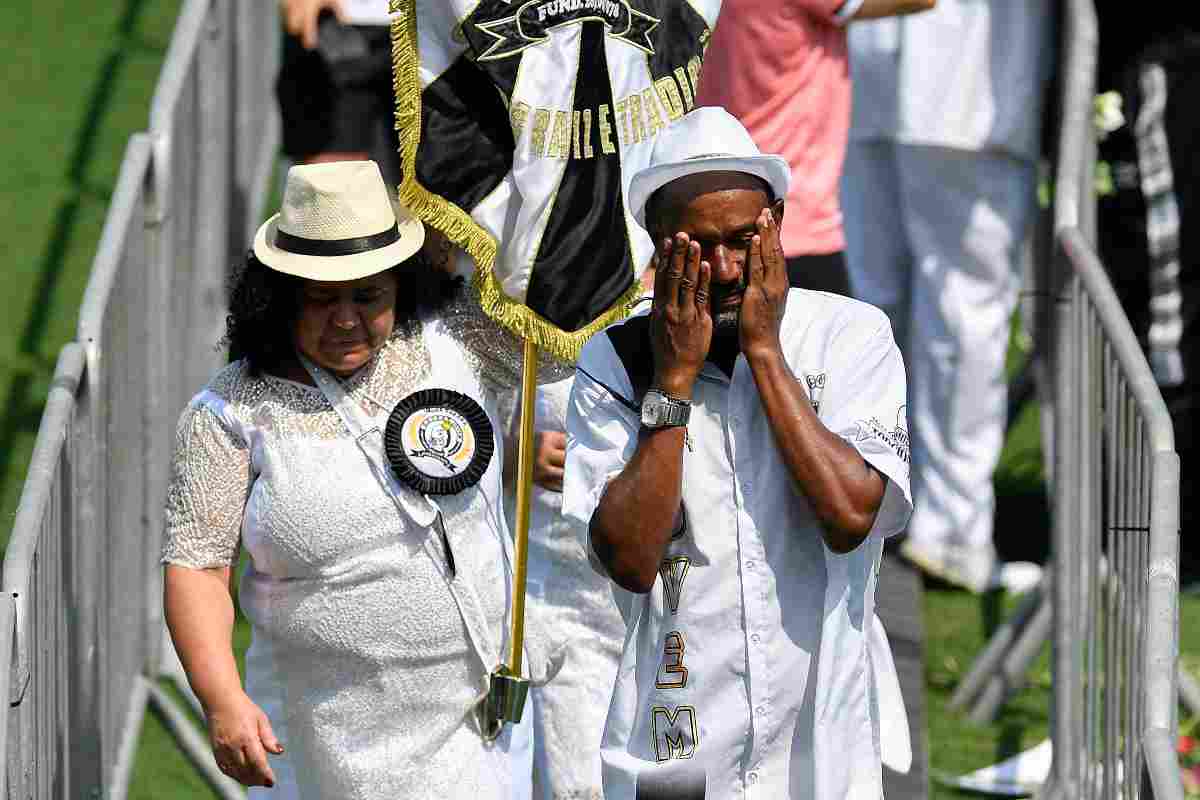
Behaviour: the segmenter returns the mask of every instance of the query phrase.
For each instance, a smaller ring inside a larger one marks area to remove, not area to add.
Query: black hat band
[[[296,236],[280,230],[276,229],[275,246],[280,249],[293,254],[312,256],[342,256],[358,254],[380,249],[398,241],[400,237],[397,223],[393,223],[389,229],[373,235],[331,240],[319,240]]]

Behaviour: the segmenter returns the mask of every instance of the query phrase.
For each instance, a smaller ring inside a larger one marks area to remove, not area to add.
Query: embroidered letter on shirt
[[[677,614],[684,583],[690,564],[690,558],[685,556],[666,558],[661,563],[659,572],[662,579],[667,603],[671,614]]]
[[[662,662],[656,684],[657,689],[681,689],[687,686],[688,670],[684,663],[685,641],[681,631],[671,631],[665,635]]]
[[[819,414],[822,394],[826,385],[826,372],[818,372],[816,373],[804,373],[809,399],[815,413]]]
[[[674,759],[688,759],[693,756],[698,745],[698,729],[695,709],[690,706],[680,706],[673,711],[663,706],[654,706],[651,711],[651,730],[657,762],[662,762]]]

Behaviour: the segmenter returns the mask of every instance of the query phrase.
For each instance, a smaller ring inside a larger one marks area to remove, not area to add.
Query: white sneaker
[[[957,545],[937,545],[918,541],[910,537],[900,544],[899,555],[931,577],[978,594],[1001,589],[1017,594],[1027,591],[1038,584],[1041,578],[1041,566],[1031,562],[999,562],[993,548],[969,548]]]

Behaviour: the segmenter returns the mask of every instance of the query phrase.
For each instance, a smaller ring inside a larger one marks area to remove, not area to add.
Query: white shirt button
[[[751,560],[752,561],[747,561],[745,566],[748,571],[750,570],[754,570],[755,566],[755,562]]]
[[[761,640],[760,634],[754,633],[756,634],[752,634],[751,639],[752,643],[758,644]]]
[[[760,716],[766,714],[766,707],[760,705],[760,706],[756,708],[756,713],[760,715]]]

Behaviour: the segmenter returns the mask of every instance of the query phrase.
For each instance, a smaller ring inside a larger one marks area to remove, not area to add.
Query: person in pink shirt
[[[762,152],[779,153],[788,160],[793,175],[781,237],[792,286],[850,294],[843,253],[844,241],[838,189],[850,125],[851,88],[845,25],[853,20],[883,17],[931,9],[937,0],[726,0],[706,54],[696,105],[723,106],[743,123]]]

